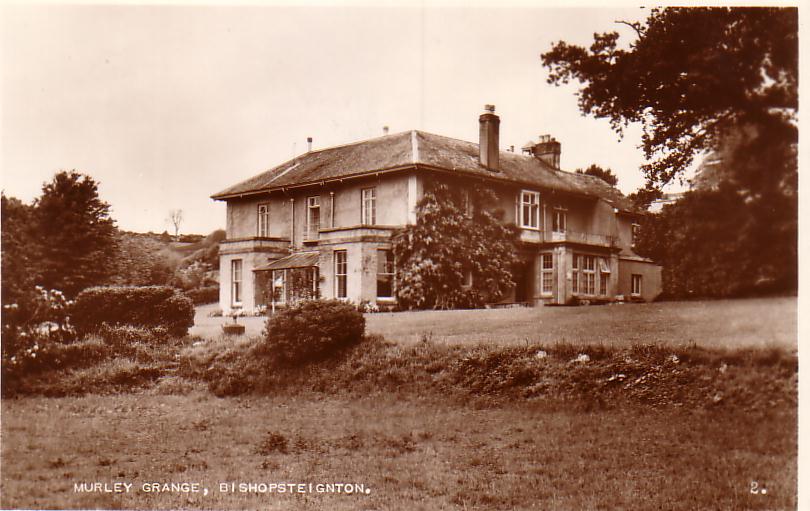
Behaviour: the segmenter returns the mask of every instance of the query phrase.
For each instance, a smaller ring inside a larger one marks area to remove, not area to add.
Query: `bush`
[[[200,305],[213,303],[217,303],[219,300],[219,286],[209,286],[185,291],[185,295],[191,299],[194,305]]]
[[[186,335],[188,330],[194,323],[194,309],[192,301],[174,288],[163,286],[147,286],[145,287],[95,287],[84,290],[77,297],[72,309],[72,318],[78,334],[83,335],[98,331],[105,323],[112,326],[126,325],[149,328],[164,327],[170,335],[179,336]]]
[[[365,318],[353,305],[337,300],[308,300],[277,313],[269,318],[266,324],[264,335],[264,342],[258,350],[284,364],[297,365],[326,358],[345,348],[361,341],[365,330]]]
[[[130,347],[136,344],[142,344],[150,346],[155,346],[164,344],[168,339],[168,330],[164,327],[158,327],[148,328],[129,325],[111,325],[104,323],[98,328],[98,334],[104,341],[108,345],[115,347]]]

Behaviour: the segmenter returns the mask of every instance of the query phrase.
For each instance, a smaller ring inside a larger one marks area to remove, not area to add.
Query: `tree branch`
[[[614,23],[623,24],[628,26],[632,28],[637,34],[640,39],[644,36],[644,30],[643,30],[640,22],[629,22],[622,20],[615,20]]]

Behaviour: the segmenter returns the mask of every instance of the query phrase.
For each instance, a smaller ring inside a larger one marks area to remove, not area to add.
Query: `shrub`
[[[104,323],[111,325],[127,325],[150,328],[164,327],[170,335],[181,336],[187,334],[188,328],[193,327],[194,308],[191,300],[173,288],[164,286],[128,287],[95,287],[84,290],[77,297],[72,309],[72,319],[77,331],[81,335],[98,331]]]
[[[213,303],[217,303],[219,300],[219,286],[209,286],[185,291],[185,295],[191,299],[194,305],[200,305]]]
[[[128,347],[138,344],[153,346],[164,344],[168,338],[168,330],[164,327],[147,328],[129,325],[111,325],[104,323],[98,328],[98,334],[108,345],[116,347]]]
[[[263,343],[258,351],[267,354],[279,362],[294,365],[327,358],[344,348],[360,342],[363,337],[365,326],[365,319],[355,306],[338,300],[311,300],[303,302],[277,313],[269,318],[266,324]]]

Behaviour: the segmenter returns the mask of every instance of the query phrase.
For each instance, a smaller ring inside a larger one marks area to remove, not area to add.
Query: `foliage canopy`
[[[90,177],[73,171],[67,172],[56,173],[52,181],[43,185],[41,196],[34,201],[34,225],[41,258],[38,262],[40,273],[39,283],[47,289],[59,289],[71,298],[83,289],[104,282],[111,274],[116,254],[116,228],[110,216],[110,206],[99,198],[97,183]]]
[[[513,270],[518,261],[517,246],[520,232],[515,225],[503,223],[503,211],[493,209],[495,194],[478,183],[464,189],[439,181],[427,182],[425,194],[417,205],[417,222],[404,228],[394,236],[393,249],[397,263],[396,292],[399,305],[411,309],[442,309],[479,307],[489,302],[499,301],[514,287]]]
[[[778,124],[785,126],[792,140],[797,136],[795,122],[798,105],[798,12],[795,8],[710,8],[654,8],[645,22],[626,23],[636,30],[637,38],[626,49],[620,48],[618,32],[595,34],[593,44],[587,48],[560,41],[542,56],[543,63],[550,71],[548,82],[557,85],[576,80],[583,85],[579,92],[579,106],[583,113],[609,119],[614,129],[619,132],[630,123],[641,123],[643,130],[642,146],[648,162],[643,168],[649,184],[665,184],[688,168],[697,154],[710,149],[717,149],[723,137],[733,128],[748,125],[760,126]]]
[[[595,164],[593,164],[585,169],[577,169],[575,173],[598,177],[612,186],[616,186],[618,183],[618,177],[609,168],[605,169]]]

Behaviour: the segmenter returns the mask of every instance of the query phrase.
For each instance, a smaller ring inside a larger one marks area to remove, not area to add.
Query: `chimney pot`
[[[383,126],[383,133],[384,135],[388,135],[389,131],[389,127],[386,125],[387,126]]]
[[[493,171],[499,171],[499,128],[500,120],[498,116],[494,114],[495,106],[487,104],[484,108],[485,112],[479,116],[479,162],[486,168]]]
[[[307,147],[308,152],[311,152],[312,150],[312,146],[313,138],[311,137],[307,137]]]
[[[546,134],[539,137],[539,143],[533,145],[529,148],[523,148],[537,158],[544,161],[554,168],[559,170],[560,166],[561,145],[553,136]]]

